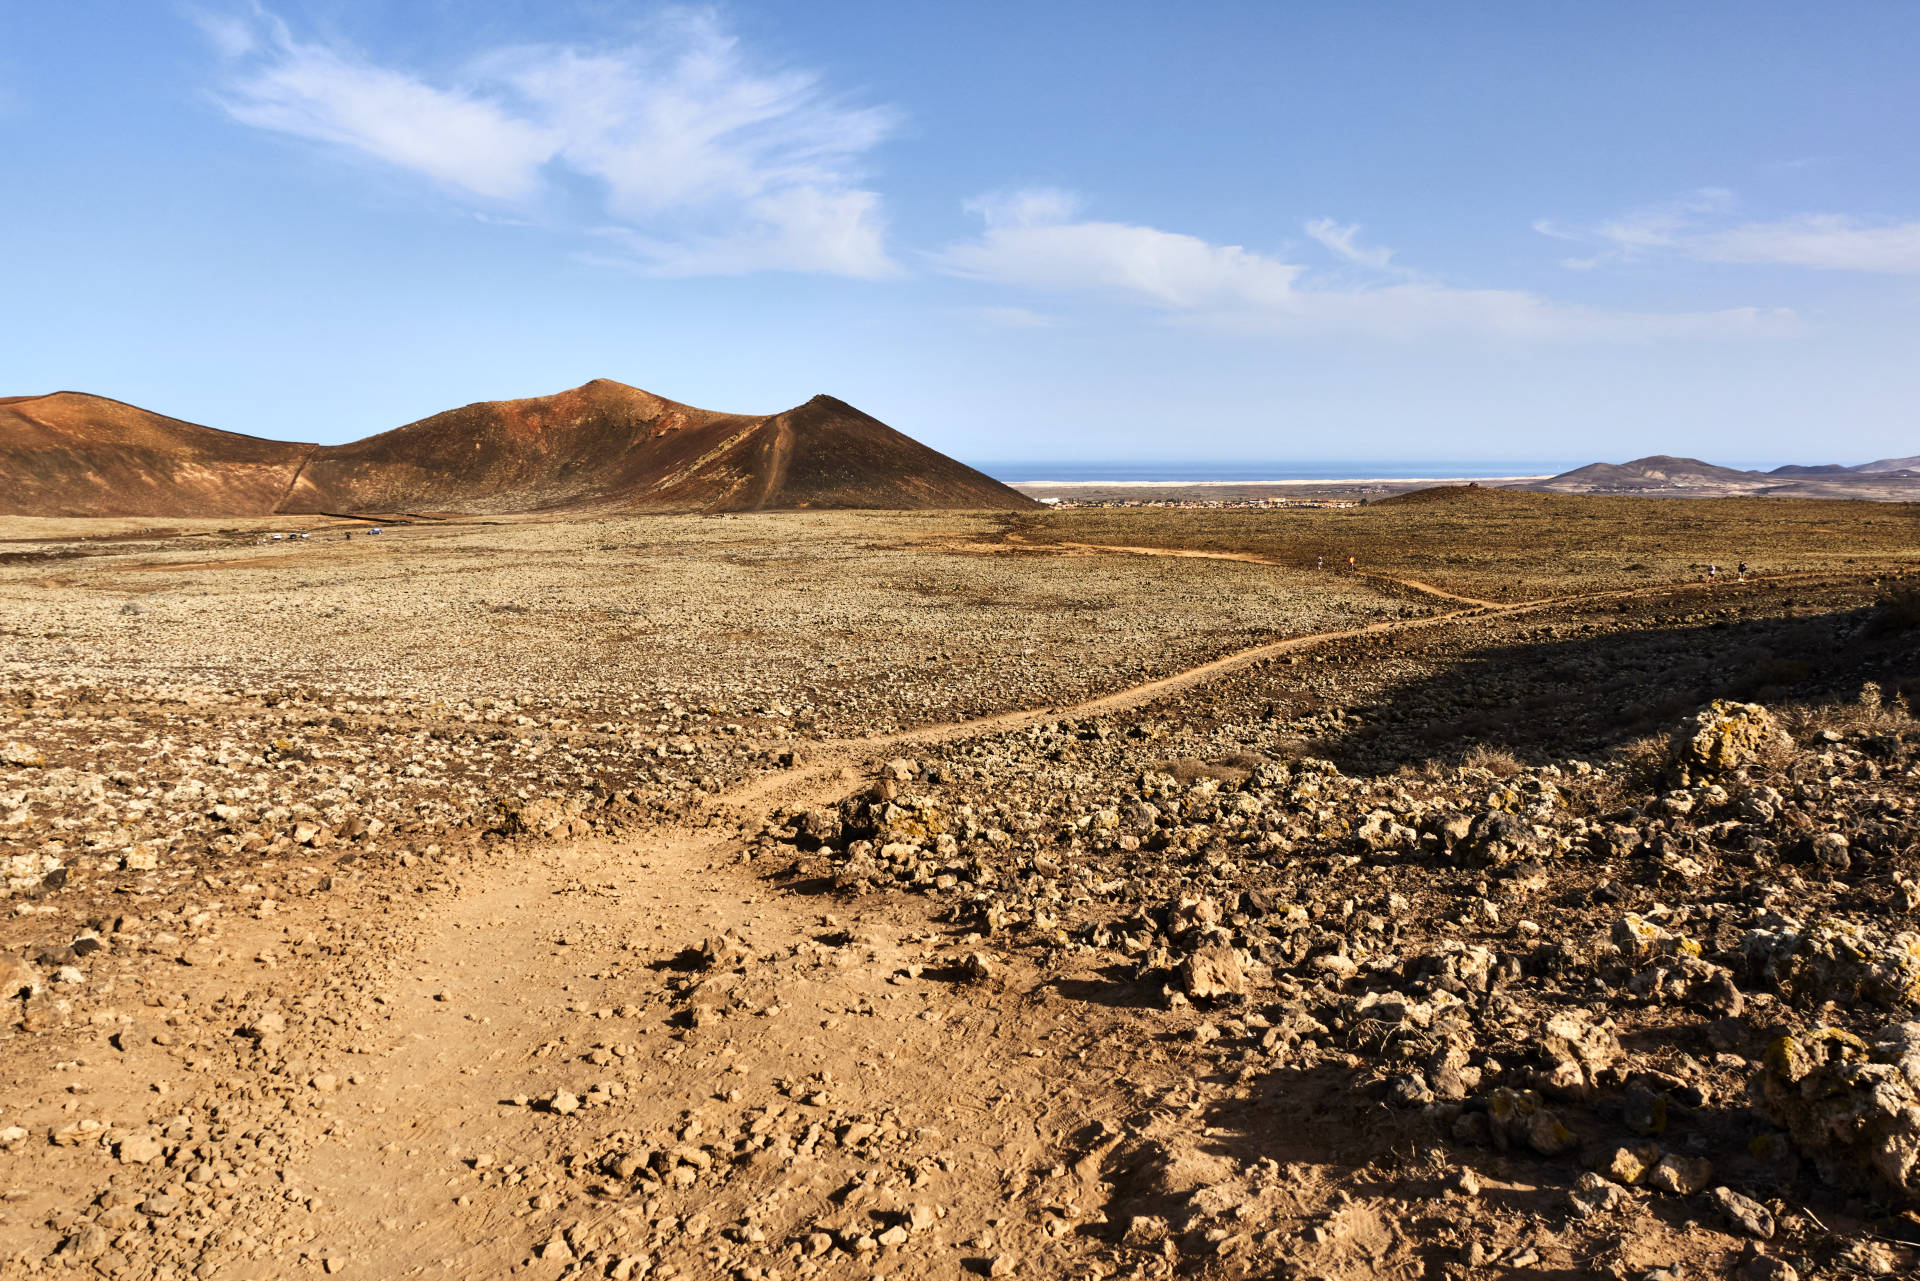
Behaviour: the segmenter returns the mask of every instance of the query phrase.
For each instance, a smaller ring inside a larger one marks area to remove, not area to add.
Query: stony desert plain
[[[252,521],[0,519],[0,969],[0,1276],[704,1278],[911,1277],[1819,1277],[1920,1271],[1920,650],[1919,507],[1894,503],[1606,498],[1449,489],[1343,510],[854,513],[417,520],[384,528],[317,516]]]

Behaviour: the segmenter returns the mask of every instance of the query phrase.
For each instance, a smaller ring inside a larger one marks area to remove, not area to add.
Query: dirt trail
[[[999,962],[983,982],[965,967],[972,939],[930,919],[931,901],[904,897],[856,907],[769,879],[777,869],[742,861],[751,837],[772,809],[828,806],[854,790],[887,759],[923,746],[1138,707],[1268,659],[1323,644],[1563,606],[1700,590],[1681,583],[1500,606],[1404,583],[1463,607],[1261,644],[1168,676],[1070,706],[1028,709],[870,738],[816,742],[796,769],[759,776],[719,796],[696,818],[626,838],[497,849],[357,905],[324,898],[296,902],[228,946],[236,957],[360,911],[382,924],[285,983],[289,1001],[324,1012],[327,1025],[295,1061],[340,1083],[288,1107],[296,1146],[274,1170],[290,1218],[237,1226],[273,1247],[213,1275],[476,1276],[519,1275],[558,1281],[587,1249],[634,1262],[616,1277],[850,1275],[847,1254],[812,1255],[823,1233],[891,1276],[952,1276],[1013,1258],[1021,1275],[1085,1275],[1109,1234],[1098,1216],[1119,1213],[1104,1158],[1121,1136],[1191,1129],[1192,1076],[1129,1010],[1067,996],[1019,962]],[[1335,1179],[1304,1097],[1288,1097],[1268,1149],[1292,1158],[1290,1196]],[[652,1182],[608,1174],[623,1153],[689,1153]],[[1345,1281],[1376,1273],[1330,1260],[1322,1273]],[[694,950],[720,939],[724,960],[703,965]],[[706,1168],[696,1154],[709,1144],[734,1155]],[[908,1219],[915,1224],[906,1243],[883,1235]]]
[[[1465,609],[1274,641],[1072,707],[1030,709],[875,738],[818,743],[800,768],[755,779],[726,794],[695,824],[656,828],[630,841],[580,843],[485,860],[412,929],[418,944],[395,956],[377,995],[391,1019],[377,1067],[341,1101],[332,1133],[283,1177],[301,1188],[325,1189],[330,1210],[311,1257],[339,1257],[356,1275],[501,1275],[563,1225],[634,1243],[634,1252],[705,1275],[719,1260],[787,1264],[752,1241],[725,1243],[702,1233],[735,1220],[757,1224],[769,1247],[809,1238],[817,1223],[849,1224],[847,1187],[870,1187],[878,1223],[922,1200],[947,1216],[890,1265],[909,1275],[948,1275],[1005,1253],[1048,1256],[1034,1271],[1064,1274],[1094,1234],[1047,1235],[1004,1208],[1038,1165],[1070,1171],[1052,1201],[1093,1200],[1103,1136],[1148,1097],[1179,1085],[1174,1066],[1157,1079],[1133,1050],[1142,1034],[1125,1011],[1066,1001],[1028,974],[959,989],[951,980],[954,941],[900,901],[856,918],[834,900],[795,894],[739,860],[746,838],[772,808],[831,805],[902,749],[1135,707],[1271,657],[1341,639],[1443,626],[1460,619],[1687,589],[1667,587]],[[796,1165],[750,1161],[714,1192],[579,1195],[580,1184],[543,1184],[541,1174],[638,1140],[608,1138],[593,1109],[562,1115],[537,1106],[559,1090],[582,1096],[601,1079],[627,1081],[627,1096],[604,1107],[623,1136],[656,1134],[685,1125],[744,1135],[764,1107],[901,1136],[884,1163],[830,1142]],[[688,949],[731,932],[746,940],[742,969],[685,991]],[[816,1082],[827,1105],[796,1105],[795,1082]],[[532,1276],[563,1276],[558,1250],[534,1262]]]
[[[1010,534],[1007,541],[1026,547],[1059,547],[1094,553],[1116,553],[1139,556],[1229,561],[1291,569],[1305,569],[1290,562],[1251,553],[1078,542],[1061,542],[1045,544],[1030,544]],[[1418,580],[1371,572],[1362,572],[1357,576],[1373,582],[1394,584],[1429,596],[1468,606],[1497,609],[1506,607],[1502,603],[1456,594]]]
[[[1083,1019],[1065,1040],[1061,1001],[1026,991],[1027,983],[976,985],[957,998],[948,977],[901,981],[909,966],[937,968],[925,922],[898,913],[837,920],[844,906],[780,890],[736,861],[741,829],[726,825],[656,829],[633,841],[548,848],[523,864],[498,860],[418,927],[419,944],[379,992],[397,1010],[379,1066],[343,1103],[332,1139],[285,1173],[292,1186],[325,1191],[330,1221],[310,1251],[363,1275],[500,1276],[527,1260],[560,1224],[629,1239],[634,1252],[710,1276],[721,1225],[751,1217],[776,1249],[826,1223],[855,1225],[844,1190],[866,1170],[911,1170],[868,1193],[879,1215],[926,1203],[944,1220],[916,1239],[933,1271],[952,1276],[962,1255],[1081,1247],[1004,1233],[992,1248],[964,1244],[993,1229],[1002,1190],[1060,1149],[1063,1137],[1118,1108],[1047,1051],[1097,1048]],[[872,1124],[902,1140],[882,1165],[833,1139],[792,1169],[752,1162],[710,1193],[587,1197],[549,1190],[540,1175],[604,1144],[604,1131],[651,1134],[695,1120],[711,1135],[770,1105],[837,1127]],[[743,818],[772,806],[827,803],[857,784],[847,757],[751,783],[729,797]],[[740,975],[706,981],[691,1005],[671,989],[688,949],[729,932],[744,939],[750,955]],[[625,1079],[630,1093],[604,1110],[561,1115],[538,1104],[561,1089],[585,1098],[593,1081]],[[783,1084],[815,1081],[830,1101],[795,1107]],[[629,1047],[607,1067],[579,1062],[597,1044]],[[515,1165],[532,1177],[511,1187],[479,1176]],[[565,1263],[540,1258],[531,1275],[561,1276]],[[709,1222],[688,1234],[695,1213]]]
[[[793,430],[783,416],[773,421],[774,438],[770,458],[765,469],[758,497],[751,505],[752,510],[763,510],[780,495],[785,485],[793,448]]]
[[[1416,579],[1396,577],[1368,573],[1361,576],[1378,581],[1387,581],[1428,595],[1474,607],[1497,609],[1505,607],[1499,602],[1489,601],[1449,592]]]
[[[320,448],[318,445],[308,445],[290,475],[286,485],[269,510],[274,514],[279,514],[293,494],[298,483],[306,468],[310,464]]]
[[[1469,607],[1411,618],[1386,620],[1357,627],[1292,636],[1240,650],[1172,674],[1074,704],[1002,713],[962,722],[938,723],[872,739],[839,741],[822,744],[817,750],[856,752],[861,748],[902,747],[1015,731],[1046,720],[1064,717],[1079,718],[1129,710],[1275,657],[1342,640],[1438,627],[1463,619],[1485,619],[1530,613],[1563,606],[1675,595],[1693,589],[1705,590],[1699,583],[1673,584],[1567,595],[1510,604],[1473,601],[1428,588],[1414,580],[1387,580],[1449,599],[1467,601]],[[1770,582],[1819,583],[1878,577],[1878,570],[1856,574],[1816,573],[1774,576]]]
[[[337,1128],[284,1178],[323,1195],[331,1208],[313,1255],[351,1260],[358,1272],[378,1254],[382,1274],[497,1275],[524,1261],[555,1219],[620,1215],[620,1204],[551,1204],[478,1176],[503,1165],[551,1166],[588,1144],[591,1112],[566,1116],[501,1101],[576,1092],[635,1063],[645,1068],[618,1109],[621,1129],[638,1133],[783,1100],[774,1084],[831,1074],[833,1103],[845,1116],[893,1116],[896,1131],[916,1136],[926,1192],[958,1226],[946,1246],[982,1238],[980,1263],[1005,1252],[1047,1251],[1052,1272],[1093,1241],[990,1228],[1008,1184],[1036,1164],[1084,1164],[1076,1183],[1095,1178],[1090,1123],[1118,1125],[1138,1089],[1171,1090],[1175,1078],[1123,1087],[1060,1053],[1119,1056],[1140,1035],[1124,1011],[1095,1010],[1034,988],[1031,975],[957,991],[952,981],[899,981],[907,966],[952,967],[917,905],[889,904],[882,915],[831,925],[835,902],[793,894],[737,860],[745,837],[772,808],[832,805],[889,757],[918,745],[1004,732],[1059,715],[1092,715],[1137,706],[1263,659],[1331,640],[1445,623],[1467,610],[1275,641],[1065,709],[1030,709],[881,737],[818,743],[800,768],[754,779],[724,795],[697,824],[656,828],[632,840],[549,847],[526,861],[491,857],[414,926],[415,944],[361,993],[390,1017],[378,1066],[342,1100]],[[748,1009],[721,1018],[719,1031],[674,1026],[681,1002],[668,985],[682,951],[731,930],[775,963],[738,985]],[[781,1220],[781,1241],[843,1211],[817,1173],[750,1170],[726,1184],[726,1213]],[[636,1049],[604,1069],[576,1062],[596,1042]],[[826,967],[803,963],[808,949],[845,934]]]
[[[1723,579],[1718,585],[1699,579],[1596,592],[1577,592],[1513,602],[1492,601],[1454,593],[1416,579],[1360,570],[1357,576],[1376,583],[1390,584],[1471,608],[1413,621],[1424,625],[1482,611],[1484,616],[1590,602],[1637,599],[1682,592],[1690,589],[1736,591],[1768,584],[1829,582],[1879,578],[1884,575],[1910,573],[1912,566],[1896,563],[1850,571],[1830,570],[1771,574],[1748,582]],[[1303,565],[1251,553],[1078,542],[1030,543],[1016,535],[1006,535],[1007,543],[1032,552],[1058,547],[1086,553],[1114,553],[1149,557],[1188,558],[1230,561],[1304,571]],[[1336,640],[1360,633],[1351,630],[1300,637],[1299,641]]]

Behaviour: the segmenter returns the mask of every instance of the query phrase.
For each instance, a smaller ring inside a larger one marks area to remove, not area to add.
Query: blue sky
[[[150,4],[0,0],[0,248],[9,289],[0,330],[0,394],[86,389],[234,431],[321,441],[347,440],[472,400],[546,393],[604,375],[704,407],[768,413],[828,391],[963,459],[1614,459],[1660,451],[1738,462],[1853,461],[1920,452],[1920,76],[1920,7],[1908,5],[1437,5],[840,3],[665,7],[564,0]]]

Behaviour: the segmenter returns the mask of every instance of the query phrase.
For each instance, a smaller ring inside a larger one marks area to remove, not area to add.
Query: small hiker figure
[[[1709,564],[1706,577],[1709,585],[1713,584],[1717,578],[1717,564]]]
[[[1316,569],[1319,570],[1324,568],[1324,556],[1316,556]]]
[[[1743,583],[1746,581],[1748,574],[1748,564],[1743,561],[1738,564],[1738,580]]]
[[[1356,567],[1355,557],[1349,556],[1347,563],[1350,571],[1353,571]]]

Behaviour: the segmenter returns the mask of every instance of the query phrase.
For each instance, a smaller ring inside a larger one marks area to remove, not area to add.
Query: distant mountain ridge
[[[1920,457],[1881,460],[1855,466],[1834,464],[1781,466],[1765,472],[1724,467],[1693,458],[1654,455],[1619,464],[1594,463],[1519,488],[1558,493],[1693,494],[1711,493],[1835,497],[1888,497],[1881,491],[1907,480],[1920,480]],[[1910,497],[1920,498],[1920,486]]]
[[[421,511],[487,514],[648,510],[738,511],[792,508],[1028,508],[1033,500],[830,396],[820,396],[781,414],[753,416],[696,409],[611,380],[600,379],[551,396],[471,404],[348,444],[327,446],[267,440],[189,423],[101,397],[71,392],[0,398],[0,514],[52,516],[208,516]]]
[[[1855,473],[1878,474],[1902,471],[1909,471],[1920,473],[1920,455],[1901,458],[1885,459],[1859,465],[1849,469]]]
[[[1593,463],[1538,483],[1541,488],[1555,487],[1572,492],[1572,487],[1582,485],[1594,487],[1671,487],[1677,484],[1696,484],[1706,481],[1723,481],[1752,476],[1757,474],[1718,466],[1697,459],[1657,455],[1622,464]]]

